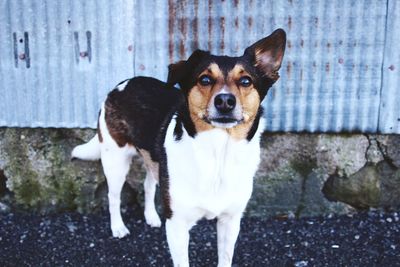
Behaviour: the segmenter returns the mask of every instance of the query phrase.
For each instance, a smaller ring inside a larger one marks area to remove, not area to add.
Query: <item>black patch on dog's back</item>
[[[118,90],[118,88],[110,92],[105,103],[105,118],[107,126],[111,136],[121,148],[127,144],[149,152],[152,160],[159,163],[159,180],[164,209],[164,213],[167,218],[172,217],[172,211],[170,207],[169,184],[169,178],[166,153],[164,145],[167,128],[174,114],[178,111],[185,101],[183,96],[180,90],[173,87],[153,78],[143,77],[135,77],[128,82],[124,89]]]
[[[153,78],[143,77],[135,77],[128,82],[125,88],[121,90],[115,89],[110,92],[105,103],[105,108],[106,112],[105,117],[108,129],[112,137],[121,147],[127,144],[133,145],[137,148],[146,150],[150,152],[153,159],[158,157],[154,153],[154,147],[157,136],[160,134],[160,130],[165,123],[169,123],[168,115],[175,112],[184,100],[180,91],[177,89]]]

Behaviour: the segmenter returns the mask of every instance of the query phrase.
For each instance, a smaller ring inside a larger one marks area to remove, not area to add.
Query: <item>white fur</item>
[[[121,238],[130,233],[123,221],[120,210],[120,199],[121,191],[131,164],[132,158],[136,153],[136,149],[128,145],[121,147],[114,141],[109,132],[106,125],[104,110],[104,103],[100,111],[99,123],[100,131],[103,138],[103,142],[99,142],[97,135],[85,144],[75,147],[72,152],[72,157],[79,158],[85,160],[95,160],[101,158],[103,169],[107,180],[108,188],[108,194],[111,228],[113,237]],[[155,174],[148,170],[144,184],[145,186],[145,217],[146,221],[150,226],[155,227],[161,226],[161,222],[154,205],[154,199],[158,177],[155,177]]]
[[[116,87],[118,91],[123,91],[130,80],[126,80],[126,81],[122,83]]]
[[[96,160],[100,159],[100,149],[98,135],[96,134],[88,143],[75,147],[72,152],[71,155],[72,158],[77,158],[85,160]]]
[[[218,250],[219,266],[230,266],[232,261],[234,247],[240,227],[240,219],[252,192],[253,182],[253,177],[258,167],[260,159],[260,148],[259,143],[260,133],[264,126],[262,120],[254,138],[249,142],[245,140],[236,140],[230,137],[224,129],[215,129],[199,133],[195,138],[191,138],[185,131],[180,141],[174,141],[173,132],[176,123],[174,118],[168,128],[165,143],[168,165],[171,205],[173,213],[172,218],[168,219],[166,224],[167,238],[173,260],[175,266],[188,266],[188,250],[189,230],[198,220],[204,217],[208,219],[218,218]]]

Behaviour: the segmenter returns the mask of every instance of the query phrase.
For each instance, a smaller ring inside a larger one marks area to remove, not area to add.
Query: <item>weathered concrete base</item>
[[[306,134],[264,134],[262,141],[262,161],[254,183],[254,193],[247,210],[248,216],[307,216],[331,213],[345,213],[354,208],[365,209],[370,207],[379,208],[400,207],[400,135],[372,135]],[[90,139],[95,134],[94,130],[60,129],[34,129],[0,128],[0,201],[14,208],[39,211],[44,213],[67,210],[77,210],[84,213],[93,212],[107,207],[107,185],[99,162],[70,161],[70,153],[73,147]],[[141,159],[137,157],[134,161],[127,183],[123,191],[123,205],[142,207],[143,193],[142,184],[145,174]]]

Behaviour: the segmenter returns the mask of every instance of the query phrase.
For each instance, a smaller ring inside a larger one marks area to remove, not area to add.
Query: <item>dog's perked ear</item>
[[[280,69],[285,49],[286,41],[286,32],[282,29],[277,29],[270,35],[258,41],[249,47],[245,50],[244,55],[252,57],[254,65],[265,75],[274,81],[278,80],[279,76],[278,71]]]
[[[170,64],[168,67],[168,74],[167,83],[173,85],[174,85],[180,81],[184,76],[186,71],[185,72],[186,62],[187,61],[183,60],[176,63]]]
[[[189,77],[188,77],[194,70],[198,64],[202,61],[205,56],[210,56],[209,52],[208,52],[201,50],[197,50],[192,53],[192,55],[185,62],[184,60],[173,64],[170,64],[168,67],[169,73],[168,71],[168,76],[167,83],[172,85],[179,84],[181,88],[185,87],[183,86],[185,82]]]

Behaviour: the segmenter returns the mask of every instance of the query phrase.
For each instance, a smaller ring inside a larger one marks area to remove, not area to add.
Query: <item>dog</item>
[[[159,187],[166,220],[165,224],[168,244],[174,266],[189,266],[188,250],[189,240],[189,230],[202,218],[217,219],[218,266],[231,266],[236,240],[239,234],[241,217],[252,194],[253,178],[260,162],[260,137],[264,127],[263,110],[261,104],[269,89],[278,79],[286,43],[286,34],[284,30],[278,29],[270,35],[249,46],[241,57],[216,56],[201,50],[196,50],[188,59],[170,65],[167,83],[148,77],[137,77],[121,82],[108,95],[100,110],[97,133],[88,143],[74,147],[71,157],[86,160],[101,160],[108,186],[109,209],[113,236],[121,238],[129,234],[120,214],[120,194],[133,156],[138,153],[143,157],[147,174],[144,182],[145,202],[144,212],[146,223],[153,227],[161,227],[161,221],[154,204],[157,183]]]

